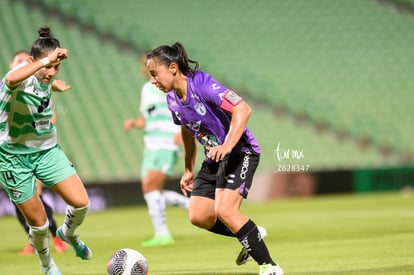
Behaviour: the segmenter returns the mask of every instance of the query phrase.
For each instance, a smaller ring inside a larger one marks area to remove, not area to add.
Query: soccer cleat
[[[56,235],[62,240],[67,243],[72,247],[75,252],[76,256],[79,257],[83,260],[87,260],[91,259],[92,255],[92,252],[84,242],[80,240],[78,235],[70,236],[65,236],[62,231],[62,227],[59,227],[56,232]]]
[[[237,258],[236,259],[236,264],[238,265],[242,265],[249,261],[251,258],[250,254],[249,253],[245,247],[243,247],[240,252]],[[259,232],[261,236],[261,238],[263,238],[267,236],[267,231],[264,227],[258,226],[257,227]]]
[[[18,252],[19,255],[23,255],[32,254],[36,253],[34,251],[33,245],[32,247],[31,243],[28,243],[24,249]]]
[[[145,247],[151,247],[160,246],[169,245],[174,243],[174,240],[172,236],[170,235],[166,235],[164,236],[156,236],[148,240],[142,242],[141,245]]]
[[[51,259],[48,267],[42,267],[42,272],[46,275],[62,275],[62,273],[61,273],[53,259]]]
[[[243,247],[240,252],[237,258],[236,259],[236,264],[238,265],[242,265],[244,264],[251,259],[251,257],[249,253],[245,247]]]
[[[59,237],[53,237],[53,240],[54,246],[57,252],[61,253],[62,252],[66,251],[68,248],[67,244],[62,241]]]
[[[259,275],[283,275],[284,273],[282,269],[279,265],[265,264],[259,266]]]

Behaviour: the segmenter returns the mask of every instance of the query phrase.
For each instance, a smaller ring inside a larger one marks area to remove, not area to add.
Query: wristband
[[[50,62],[48,57],[46,57],[40,60],[43,65],[46,66],[50,65]]]

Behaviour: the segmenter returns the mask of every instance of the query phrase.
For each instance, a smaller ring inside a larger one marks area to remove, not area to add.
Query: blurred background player
[[[52,240],[55,248],[57,252],[65,252],[68,248],[67,244],[63,242],[56,236],[57,224],[54,218],[53,210],[50,205],[45,202],[42,196],[42,188],[43,184],[37,179],[36,180],[37,187],[36,192],[40,198],[46,211],[49,222],[49,229],[53,236]],[[30,57],[30,53],[25,50],[18,50],[14,55],[9,67],[11,69],[24,62],[28,62]],[[29,234],[29,227],[26,222],[24,217],[20,211],[15,203],[12,203],[15,207],[17,217],[21,225],[27,234]],[[29,241],[24,249],[17,253],[21,255],[28,254],[34,254],[34,248]],[[52,116],[51,121],[56,126],[56,116],[54,111]],[[52,83],[52,89],[60,89],[62,87],[56,86],[57,82],[56,83],[56,80]],[[58,90],[62,92],[71,88],[69,85],[62,90]]]
[[[143,85],[141,92],[140,110],[141,116],[137,118],[128,119],[124,121],[124,128],[126,132],[134,128],[144,129],[144,143],[145,147],[143,159],[143,164],[141,168],[142,182],[142,191],[145,199],[155,232],[152,238],[142,242],[142,245],[148,247],[172,244],[174,241],[171,235],[167,224],[166,211],[166,206],[171,205],[188,209],[189,198],[177,192],[164,189],[165,182],[168,176],[172,174],[173,168],[177,161],[178,154],[182,143],[180,131],[180,127],[173,123],[167,104],[165,94],[154,85],[148,82]],[[146,60],[144,55],[141,60],[143,72],[147,78],[149,77],[145,68]]]

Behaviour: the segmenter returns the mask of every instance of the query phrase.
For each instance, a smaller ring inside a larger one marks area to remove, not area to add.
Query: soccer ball
[[[146,258],[139,252],[133,249],[128,248],[124,248],[118,250],[112,255],[107,264],[107,271],[109,275],[148,275],[148,266]]]

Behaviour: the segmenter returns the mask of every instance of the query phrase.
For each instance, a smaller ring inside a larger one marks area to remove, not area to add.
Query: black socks
[[[244,225],[242,227],[236,235],[240,242],[247,250],[252,257],[259,265],[268,264],[276,265],[271,258],[270,254],[255,223],[251,219]]]
[[[210,229],[208,231],[221,235],[233,237],[237,237],[227,228],[227,226],[218,219],[217,218],[215,225]]]
[[[252,257],[259,265],[268,264],[277,265],[272,259],[268,250],[256,225],[253,221],[249,219],[249,221],[234,235],[227,227],[227,226],[218,219],[215,224],[209,231],[221,235],[233,237],[237,237],[240,242],[247,250]]]

